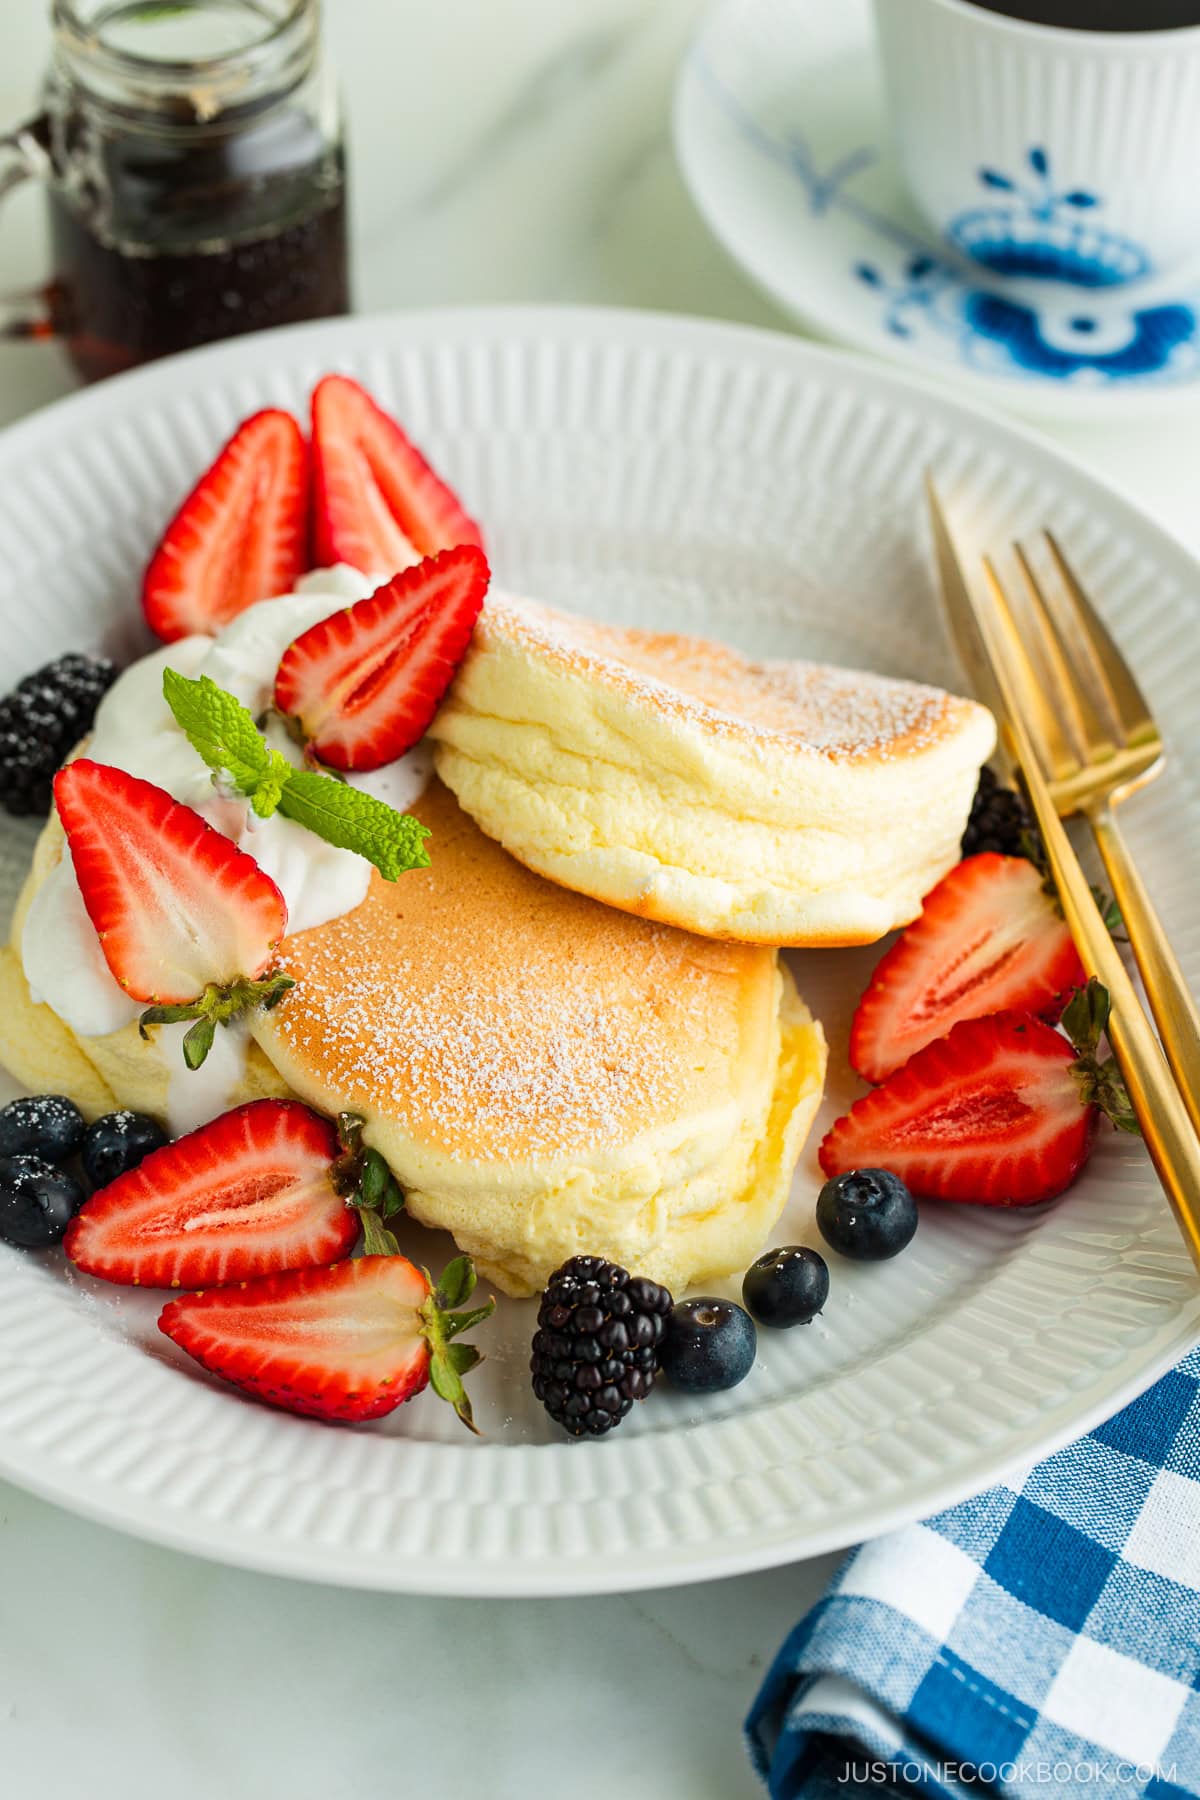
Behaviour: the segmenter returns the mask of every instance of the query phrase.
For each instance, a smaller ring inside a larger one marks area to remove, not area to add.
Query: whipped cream
[[[86,750],[88,757],[153,782],[190,807],[254,858],[279,887],[286,901],[289,934],[310,929],[351,911],[365,899],[372,871],[364,857],[329,844],[279,813],[260,820],[244,800],[218,795],[209,771],[177,724],[162,694],[162,677],[166,667],[192,679],[205,673],[259,717],[270,705],[276,669],[288,645],[311,626],[372,591],[378,583],[344,564],[304,576],[292,594],[258,603],[238,616],[217,637],[195,634],[151,653],[123,672],[102,700]],[[102,1036],[135,1021],[145,1006],[129,998],[108,969],[67,850],[32,902],[22,934],[21,957],[34,1000],[46,1003],[81,1037]],[[186,1071],[179,1042],[184,1027],[161,1027],[154,1047],[170,1073],[169,1120],[173,1132],[189,1129],[222,1109],[244,1070],[248,1034],[235,1026],[221,1029],[202,1071]],[[410,806],[426,787],[432,766],[431,752],[423,745],[381,770],[346,778],[401,811]],[[266,728],[271,743],[298,766],[303,754],[278,720]]]

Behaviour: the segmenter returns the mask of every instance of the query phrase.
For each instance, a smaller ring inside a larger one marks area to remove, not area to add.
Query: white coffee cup
[[[968,0],[874,0],[882,63],[902,173],[918,205],[948,244],[1000,276],[1053,279],[1087,287],[1109,286],[1157,273],[1200,256],[1200,25],[1155,31],[1097,32],[1049,27],[994,13]]]

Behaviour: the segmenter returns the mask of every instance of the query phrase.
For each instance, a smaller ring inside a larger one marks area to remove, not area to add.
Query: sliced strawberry
[[[1026,1010],[1052,1022],[1058,1019],[1071,991],[1086,979],[1069,930],[1034,865],[1024,858],[984,853],[959,862],[927,895],[921,914],[881,959],[854,1014],[848,1051],[853,1067],[869,1081],[880,1082],[923,1046],[944,1035],[958,1021],[1006,1010]]]
[[[320,760],[339,770],[370,770],[397,759],[424,735],[467,650],[489,583],[489,569],[481,549],[466,544],[429,558],[397,575],[366,598],[311,627],[290,645],[279,664],[274,693],[276,707],[296,722],[307,744]]]
[[[314,548],[319,564],[348,563],[369,575],[389,576],[436,552],[462,544],[483,545],[481,531],[398,425],[352,378],[331,374],[318,383],[312,398]]]
[[[120,1284],[151,1287],[210,1287],[290,1269],[333,1263],[349,1254],[359,1233],[359,1215],[336,1188],[333,1169],[342,1151],[334,1125],[297,1101],[261,1099],[244,1104],[149,1155],[140,1165],[93,1194],[72,1222],[65,1240],[66,1256],[86,1273]]]
[[[284,411],[269,409],[254,414],[241,425],[177,511],[149,563],[143,582],[142,605],[151,630],[168,643],[191,633],[214,633],[254,602],[290,592],[305,566],[308,498],[307,447],[296,419]]]
[[[446,1312],[446,1303],[469,1295],[475,1279],[466,1258],[451,1265],[434,1294],[427,1277],[400,1255],[369,1255],[327,1267],[288,1271],[174,1300],[161,1312],[160,1329],[207,1369],[259,1398],[290,1411],[326,1420],[357,1422],[382,1417],[422,1390],[430,1379],[469,1426],[472,1417],[460,1376],[480,1359],[477,1350],[450,1340],[491,1313],[491,1304],[468,1314]]]
[[[54,779],[54,796],[85,906],[114,979],[135,999],[151,1003],[143,1023],[192,1017],[200,1022],[184,1053],[192,1067],[202,1060],[212,1042],[213,1028],[249,1005],[272,1005],[292,982],[283,977],[264,977],[287,926],[286,904],[279,889],[250,856],[159,787],[116,768],[81,758],[65,766]]]
[[[1071,1184],[1089,1156],[1099,1115],[1081,1078],[1089,1072],[1065,1036],[1030,1014],[1011,1012],[957,1023],[948,1035],[925,1047],[834,1124],[819,1148],[820,1167],[828,1177],[864,1167],[884,1167],[899,1176],[917,1196],[1007,1206],[1026,1205],[1055,1196]]]

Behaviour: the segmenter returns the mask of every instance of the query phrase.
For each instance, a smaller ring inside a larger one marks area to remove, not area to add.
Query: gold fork
[[[1173,950],[1120,831],[1115,814],[1118,804],[1163,771],[1164,755],[1161,734],[1137,682],[1053,535],[1043,534],[1057,581],[1046,583],[1020,543],[1012,546],[1023,580],[1004,588],[992,560],[983,559],[989,584],[1016,623],[1026,671],[1027,718],[1058,815],[1081,814],[1090,824],[1135,956],[1166,1055],[1193,1125],[1200,1133],[1200,1018]]]
[[[995,713],[1003,747],[1011,763],[1021,771],[1068,924],[1086,970],[1107,987],[1113,1005],[1107,1033],[1152,1160],[1193,1258],[1200,1267],[1200,1142],[1171,1071],[1104,921],[1055,805],[1028,719],[1033,706],[1027,655],[998,579],[989,564],[986,583],[978,588],[969,583],[934,483],[927,473],[926,481],[937,561],[947,614],[965,665],[978,694]]]

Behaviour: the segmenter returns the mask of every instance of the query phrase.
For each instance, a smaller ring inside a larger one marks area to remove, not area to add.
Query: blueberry
[[[18,1098],[0,1110],[0,1157],[35,1155],[54,1163],[66,1161],[80,1149],[85,1131],[84,1118],[71,1101],[60,1095],[50,1094]]]
[[[829,1292],[829,1271],[824,1259],[816,1251],[800,1246],[785,1246],[765,1252],[751,1265],[743,1281],[742,1296],[747,1307],[759,1324],[774,1328],[786,1328],[811,1321],[823,1308]]]
[[[747,1312],[731,1301],[713,1297],[701,1297],[676,1304],[668,1316],[659,1356],[660,1369],[677,1388],[696,1393],[719,1391],[738,1385],[749,1373],[756,1357],[757,1336],[754,1324]]]
[[[84,1138],[82,1154],[84,1169],[93,1187],[105,1187],[120,1175],[138,1166],[150,1152],[168,1143],[167,1135],[154,1118],[127,1110],[121,1110],[101,1117],[88,1127]]]
[[[857,1260],[882,1260],[896,1255],[909,1244],[918,1227],[917,1205],[905,1184],[888,1170],[868,1168],[842,1174],[827,1181],[819,1193],[816,1210],[817,1224],[827,1242],[844,1256]]]
[[[72,1218],[84,1201],[83,1190],[74,1179],[41,1158],[29,1154],[0,1158],[0,1239],[24,1248],[46,1248],[61,1240]]]

